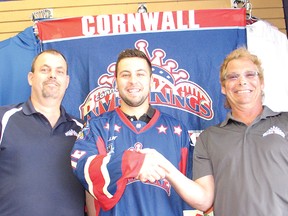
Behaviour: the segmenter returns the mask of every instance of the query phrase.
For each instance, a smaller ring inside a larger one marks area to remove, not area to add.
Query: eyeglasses
[[[234,73],[235,72],[229,73],[228,73],[224,76],[224,80],[233,81],[234,81],[238,80],[240,76],[244,76],[245,78],[246,79],[251,80],[255,78],[255,77],[259,75],[260,74],[256,71],[247,71],[242,74]]]

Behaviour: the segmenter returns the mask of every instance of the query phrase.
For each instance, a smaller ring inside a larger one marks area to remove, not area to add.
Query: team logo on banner
[[[150,101],[152,105],[164,106],[169,108],[181,110],[192,114],[204,119],[208,120],[212,119],[214,115],[212,107],[212,100],[206,91],[198,85],[190,80],[190,74],[185,70],[180,68],[177,62],[171,58],[167,58],[165,50],[161,49],[156,49],[149,53],[148,45],[149,46],[148,42],[144,40],[137,40],[134,47],[145,53],[151,61],[153,69],[152,84],[151,88]],[[120,100],[116,85],[115,70],[116,63],[114,62],[107,67],[107,72],[98,78],[98,86],[90,92],[84,101],[79,107],[81,118],[88,118],[88,114],[92,113],[97,116],[105,112],[113,110],[115,107],[120,105]]]

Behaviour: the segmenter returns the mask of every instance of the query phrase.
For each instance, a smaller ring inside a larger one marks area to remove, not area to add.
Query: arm
[[[156,150],[152,149],[144,149],[138,151],[145,155],[145,158],[138,175],[136,178],[143,182],[146,182],[147,180],[151,182],[155,182],[157,180],[161,180],[159,179],[165,178],[165,171],[160,165],[158,158],[159,157],[158,154],[159,154]]]
[[[90,192],[85,191],[86,200],[86,204],[87,214],[89,216],[95,216],[96,214],[96,205],[94,204],[95,200],[93,196],[90,194],[88,193]]]
[[[154,167],[154,169],[160,173],[165,173],[164,176],[174,188],[181,198],[191,206],[199,210],[204,211],[208,210],[212,206],[214,198],[214,179],[212,175],[208,175],[200,178],[194,181],[185,176],[182,172],[178,170],[175,166],[162,155],[153,149],[146,149],[139,151],[144,154],[149,154],[147,153],[153,154],[155,164],[150,164],[150,167]],[[158,174],[158,177],[154,176],[155,180],[159,180],[159,179],[163,178],[163,174]],[[150,178],[146,176],[146,178]]]
[[[171,164],[168,164],[169,161],[165,163],[166,169],[165,167],[166,173],[166,178],[174,188],[176,191],[182,198],[186,202],[191,206],[199,210],[204,211],[208,210],[212,206],[214,198],[214,179],[212,175],[208,175],[200,178],[194,181],[190,179],[185,176],[177,169]]]
[[[214,179],[212,175],[204,175],[200,178],[194,181],[191,180],[193,146],[191,145],[191,141],[188,132],[186,133],[182,126],[183,132],[181,138],[181,153],[179,152],[181,155],[181,159],[178,165],[172,163],[165,157],[160,153],[153,149],[147,149],[139,150],[140,153],[148,155],[149,152],[153,157],[153,161],[151,160],[149,166],[153,168],[156,174],[151,179],[159,180],[162,178],[166,178],[173,187],[177,193],[181,196],[184,201],[191,206],[200,210],[205,211],[211,207],[213,203],[214,197]],[[141,173],[141,177],[145,178],[146,173]],[[147,175],[146,178],[150,180],[151,176]],[[177,152],[170,152],[173,154],[177,154]]]
[[[183,159],[182,160],[187,162],[187,166],[184,166],[181,170],[182,164],[179,170],[165,158],[161,158],[161,165],[165,170],[166,178],[186,203],[195,208],[199,210],[204,211],[208,210],[212,206],[214,199],[214,177],[208,173],[200,176],[195,181],[191,180],[192,175],[191,170],[192,172],[192,162],[193,160],[193,168],[195,164],[194,165],[193,153],[195,157],[195,152],[197,152],[197,148],[201,144],[196,145],[196,148],[193,148],[191,142],[189,135],[185,136],[189,133],[185,133],[183,136],[183,140],[184,146],[186,142],[186,150],[187,149],[192,146],[192,149],[189,149],[187,153],[184,153],[187,151],[182,151],[182,155]],[[186,167],[186,174],[184,171],[184,167]],[[187,143],[189,143],[189,146],[187,146]]]
[[[71,154],[71,162],[74,174],[78,177],[82,184],[97,201],[103,210],[109,210],[115,206],[123,194],[126,187],[127,182],[129,178],[136,178],[144,160],[145,155],[139,153],[135,151],[127,150],[114,152],[114,150],[109,151],[106,143],[111,135],[100,130],[104,126],[98,120],[97,122],[91,123],[86,126],[79,135],[76,141]]]

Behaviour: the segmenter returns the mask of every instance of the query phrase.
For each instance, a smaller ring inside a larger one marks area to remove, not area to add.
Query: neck
[[[237,120],[242,122],[247,125],[251,125],[254,120],[262,113],[263,109],[262,104],[261,105],[248,108],[238,107],[232,108],[231,113],[232,111],[232,116]]]
[[[132,107],[125,104],[121,104],[121,105],[120,109],[126,114],[131,116],[135,116],[138,120],[145,112],[146,114],[149,108],[149,104],[144,104],[146,105],[142,104],[141,106],[136,107]]]
[[[54,127],[58,120],[60,116],[60,104],[56,102],[53,99],[52,101],[50,100],[41,101],[35,100],[32,98],[31,99],[32,103],[36,111],[42,114],[47,118],[50,123],[51,126]]]

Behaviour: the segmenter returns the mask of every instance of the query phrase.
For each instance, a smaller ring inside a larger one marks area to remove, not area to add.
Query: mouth
[[[238,90],[234,92],[238,94],[243,94],[250,93],[253,91],[251,90]]]
[[[139,88],[134,88],[132,89],[128,89],[127,92],[133,94],[133,93],[137,93],[141,91],[140,90]]]
[[[53,81],[48,81],[44,82],[44,85],[53,86],[59,86],[59,84],[57,82]]]

